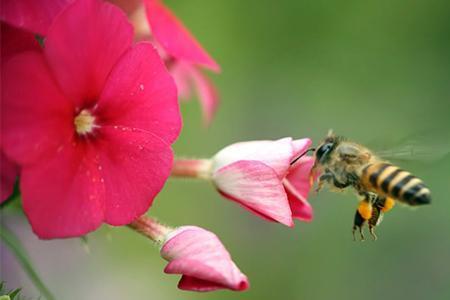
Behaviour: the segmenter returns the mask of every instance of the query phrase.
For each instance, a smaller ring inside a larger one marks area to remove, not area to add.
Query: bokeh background
[[[222,75],[212,75],[223,100],[211,128],[203,128],[198,102],[183,103],[184,129],[175,147],[178,156],[208,157],[226,145],[240,140],[275,139],[287,136],[312,138],[317,144],[330,128],[362,143],[389,144],[425,131],[431,140],[442,142],[450,128],[450,3],[445,0],[324,1],[320,0],[227,0],[217,1],[195,0],[165,0],[223,67]],[[78,239],[47,241],[38,241],[31,233],[25,219],[5,209],[1,220],[18,233],[43,279],[58,299],[347,299],[351,298],[378,299],[450,299],[450,155],[432,161],[403,161],[399,165],[423,178],[433,192],[433,205],[415,210],[399,207],[387,214],[378,231],[379,241],[352,242],[351,227],[357,201],[351,193],[336,194],[327,191],[309,195],[316,214],[312,223],[297,222],[294,229],[262,220],[233,203],[220,197],[207,182],[170,179],[148,213],[171,225],[196,224],[217,233],[242,271],[250,277],[251,289],[241,293],[226,291],[203,294],[181,291],[175,288],[179,277],[162,273],[165,263],[160,257],[158,249],[147,240],[126,228],[104,228],[88,236],[87,246]],[[9,252],[2,248],[2,276],[10,288],[24,286],[23,295],[36,299],[38,294]]]

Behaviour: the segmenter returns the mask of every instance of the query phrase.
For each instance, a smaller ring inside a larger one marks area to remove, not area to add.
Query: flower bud
[[[238,291],[242,291],[248,288],[249,284],[247,278],[238,268],[232,260],[229,254],[216,235],[211,232],[196,226],[182,226],[169,233],[161,249],[161,256],[169,262],[163,272],[170,274],[181,274],[182,276],[178,285],[179,289],[204,292],[220,289],[229,289]]]
[[[306,151],[312,141],[307,138],[293,141],[290,137],[274,141],[252,141],[233,144],[219,151],[212,159],[212,180],[219,192],[225,197],[238,203],[257,215],[269,220],[278,222],[291,227],[293,226],[293,218],[308,221],[312,219],[312,208],[306,199],[310,189],[309,175],[313,164],[313,158],[304,156],[291,166],[291,162]]]

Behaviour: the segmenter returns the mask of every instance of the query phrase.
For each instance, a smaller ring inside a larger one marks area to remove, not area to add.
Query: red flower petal
[[[178,59],[201,65],[217,72],[220,71],[220,67],[209,55],[192,35],[173,14],[173,13],[162,4],[160,0],[144,0],[146,7],[148,21],[149,21],[152,33],[156,39],[168,53]]]
[[[284,188],[274,169],[259,161],[241,160],[225,166],[214,173],[213,180],[219,190],[225,195],[229,195],[231,199],[240,203],[245,207],[251,208],[251,212],[255,211],[262,215],[288,226],[293,226],[290,208]]]
[[[55,238],[79,236],[96,229],[104,221],[112,225],[123,225],[129,223],[148,209],[157,193],[161,190],[169,174],[173,156],[170,148],[165,142],[151,134],[144,132],[139,132],[123,127],[103,127],[101,133],[101,137],[91,143],[80,141],[66,144],[50,159],[22,170],[21,185],[24,209],[35,233],[41,238]]]
[[[181,127],[181,119],[175,85],[173,80],[167,71],[156,51],[151,44],[143,42],[137,44],[122,56],[109,77],[104,90],[98,103],[98,110],[105,123],[112,125],[120,125],[132,128],[138,128],[153,133],[170,144],[178,137]]]
[[[102,129],[105,141],[97,150],[100,154],[100,162],[99,167],[104,180],[106,196],[105,203],[105,221],[112,225],[124,225],[129,223],[139,216],[146,212],[152,203],[154,198],[163,187],[170,173],[173,159],[172,149],[164,140],[150,133],[120,126],[108,127]]]
[[[45,52],[50,65],[62,89],[70,99],[80,106],[86,106],[97,100],[104,85],[107,77],[117,60],[130,47],[133,37],[133,30],[124,13],[118,7],[106,2],[95,0],[79,0],[67,6],[55,19],[48,33],[45,43]]]
[[[8,74],[8,76],[2,76],[2,135],[4,150],[12,159],[22,164],[33,162],[51,153],[64,144],[72,137],[74,131],[73,126],[73,110],[70,103],[66,100],[58,88],[49,71],[42,54],[35,52],[27,52],[17,55],[8,60],[2,70],[2,74]]]
[[[22,28],[28,31],[42,35],[46,34],[54,18],[71,0],[38,0],[40,1],[32,0],[2,0],[0,14],[1,20],[17,27]]]
[[[28,50],[40,50],[40,47],[38,43],[33,34],[19,29],[2,22],[1,25],[1,58],[3,62],[12,55],[21,52]]]
[[[97,228],[102,222],[104,218],[104,202],[105,193],[104,186],[99,182],[95,183],[94,180],[99,181],[101,177],[96,160],[96,151],[95,146],[87,143],[66,143],[59,152],[54,153],[53,157],[47,159],[42,163],[22,168],[20,185],[24,210],[35,234],[42,238],[56,238],[80,236]]]
[[[0,149],[0,172],[1,170],[0,177],[1,181],[0,182],[0,204],[4,201],[12,194],[15,182],[19,172],[18,166],[9,160]]]

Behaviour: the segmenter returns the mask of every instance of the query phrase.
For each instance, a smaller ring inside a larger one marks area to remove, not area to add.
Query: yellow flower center
[[[95,118],[91,113],[89,110],[83,109],[74,119],[74,123],[76,132],[80,135],[91,133],[94,127],[96,127],[95,122]]]

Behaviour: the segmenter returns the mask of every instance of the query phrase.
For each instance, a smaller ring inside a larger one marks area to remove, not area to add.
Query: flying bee
[[[334,189],[341,190],[352,186],[360,200],[355,214],[353,226],[353,236],[355,240],[355,231],[359,231],[361,240],[365,240],[362,228],[367,222],[371,234],[374,240],[377,238],[374,231],[376,226],[381,222],[383,214],[391,209],[397,201],[413,207],[431,203],[431,195],[430,191],[421,180],[410,173],[377,157],[374,153],[364,146],[335,135],[330,131],[328,135],[324,140],[315,150],[314,154],[315,162],[311,172],[312,176],[319,173],[317,192],[321,189],[324,184],[328,184]]]

